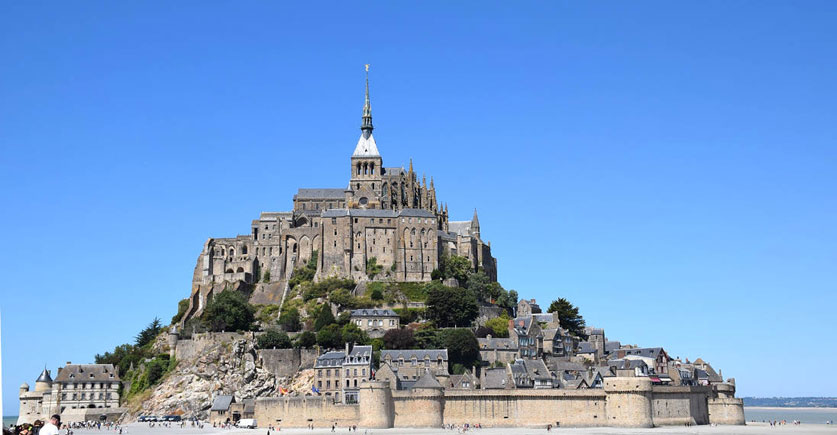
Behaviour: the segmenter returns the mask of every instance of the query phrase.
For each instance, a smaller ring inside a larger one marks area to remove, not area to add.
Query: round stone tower
[[[179,338],[179,334],[177,330],[177,325],[172,325],[169,331],[167,338],[167,343],[169,347],[169,354],[170,358],[176,358],[176,351],[177,345]]]
[[[743,400],[739,398],[735,398],[735,386],[732,382],[713,385],[713,391],[715,396],[708,399],[709,422],[713,424],[734,425],[745,425],[745,418],[743,408]]]
[[[605,407],[608,426],[631,427],[643,427],[648,428],[653,427],[651,394],[652,390],[652,383],[648,377],[614,377],[605,379],[604,389],[607,394]]]
[[[389,380],[383,381],[371,381],[363,383],[359,391],[359,402],[361,411],[360,415],[359,424],[362,428],[392,428],[394,425],[394,408],[391,389]]]
[[[20,387],[19,392],[21,396],[29,391],[30,387],[25,381]]]
[[[51,390],[53,381],[48,370],[45,368],[37,379],[35,385],[35,392],[47,392]]]
[[[409,416],[405,416],[404,421],[399,420],[399,426],[422,427],[439,428],[443,426],[444,403],[444,397],[443,386],[440,384],[432,373],[426,372],[418,379],[411,392],[410,405],[409,409],[412,411]]]

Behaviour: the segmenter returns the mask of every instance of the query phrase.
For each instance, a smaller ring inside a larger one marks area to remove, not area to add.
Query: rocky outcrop
[[[235,396],[237,400],[275,395],[281,385],[290,383],[290,379],[278,378],[263,366],[257,354],[252,338],[245,337],[225,342],[205,341],[200,349],[196,349],[192,356],[178,362],[176,368],[165,377],[162,383],[153,388],[148,397],[142,397],[142,403],[135,404],[127,418],[132,418],[142,414],[165,415],[175,414],[190,417],[207,418],[214,397],[222,394]]]

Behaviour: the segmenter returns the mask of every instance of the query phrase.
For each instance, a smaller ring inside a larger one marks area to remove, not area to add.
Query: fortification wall
[[[486,427],[522,427],[533,426],[544,427],[548,424],[566,426],[603,426],[608,424],[605,411],[606,395],[603,390],[574,390],[545,389],[541,390],[492,390],[470,391],[449,391],[445,392],[444,417],[444,424],[479,423]]]
[[[208,332],[204,333],[197,333],[193,335],[191,339],[181,339],[177,340],[175,350],[175,357],[180,361],[194,358],[206,348],[206,347],[222,343],[229,343],[237,339],[254,339],[256,335],[252,332]]]
[[[745,425],[745,418],[743,408],[743,400],[739,398],[728,397],[722,398],[712,398],[708,400],[708,404],[709,422],[713,424],[732,425]]]
[[[310,423],[317,427],[329,427],[336,422],[338,426],[344,427],[358,424],[360,417],[359,404],[347,405],[335,403],[331,397],[319,397],[309,396],[305,397],[262,398],[256,399],[254,417],[259,425],[263,427],[272,424],[281,427],[307,427]]]
[[[655,426],[693,424],[701,425],[709,423],[709,413],[706,401],[711,393],[711,388],[703,386],[682,386],[678,387],[666,386],[654,386],[652,392],[652,419]]]
[[[392,397],[394,406],[394,423],[395,427],[427,427],[440,428],[444,423],[444,394],[441,389],[417,389],[412,392],[406,391],[396,391],[392,393]]]

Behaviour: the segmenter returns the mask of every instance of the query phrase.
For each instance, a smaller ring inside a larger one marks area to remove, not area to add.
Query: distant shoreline
[[[753,409],[776,410],[796,409],[801,410],[833,410],[837,411],[837,407],[803,407],[785,406],[781,407],[771,406],[773,407],[765,406],[750,406],[745,404],[744,407],[746,409]]]

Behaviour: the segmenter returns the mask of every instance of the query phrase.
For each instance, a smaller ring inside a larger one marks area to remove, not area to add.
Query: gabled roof
[[[81,382],[120,381],[119,377],[116,372],[113,364],[68,364],[59,371],[56,382]]]
[[[366,139],[363,134],[361,135],[354,151],[351,157],[380,157],[380,154],[377,148],[375,140],[371,132]]]
[[[469,236],[471,227],[471,221],[448,221],[448,228],[451,233],[457,234],[461,236]]]
[[[484,369],[485,374],[484,381],[482,385],[482,389],[505,389],[507,385],[508,379],[506,370],[503,368],[493,368],[489,369]]]
[[[360,356],[371,357],[372,355],[372,345],[355,345],[352,349],[349,354],[350,357],[362,357]]]
[[[318,357],[315,364],[315,368],[324,367],[337,367],[342,366],[345,359],[345,352],[341,351],[330,351]]]
[[[592,343],[584,341],[585,342],[580,342],[576,352],[580,354],[585,353],[585,354],[590,353],[596,353],[596,349],[594,347]]]
[[[413,386],[412,388],[443,388],[434,375],[429,371],[425,371],[419,378]]]
[[[229,410],[231,404],[235,402],[234,396],[230,395],[218,395],[214,400],[210,411],[225,411]]]
[[[478,338],[478,343],[480,350],[518,350],[517,340],[510,338],[494,338],[496,337],[489,338]]]

